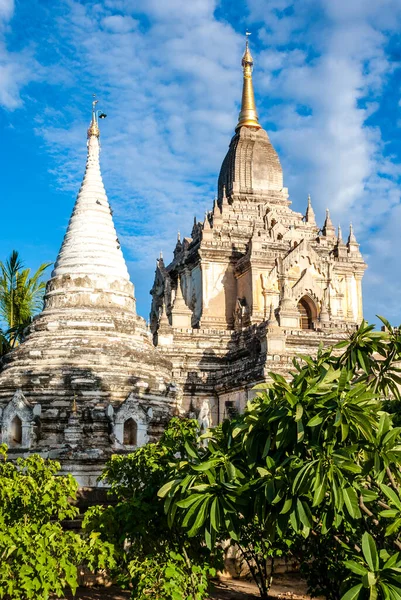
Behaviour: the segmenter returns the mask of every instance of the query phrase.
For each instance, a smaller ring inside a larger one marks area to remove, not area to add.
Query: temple
[[[136,312],[134,291],[113,222],[112,215],[102,180],[99,162],[99,126],[95,100],[88,134],[86,171],[60,251],[46,289],[43,312],[34,320],[23,343],[4,358],[0,374],[0,441],[8,443],[11,458],[33,451],[61,461],[63,470],[74,474],[82,485],[93,486],[106,461],[112,453],[127,451],[158,437],[175,408],[176,390],[172,380],[170,361],[155,349],[145,322]]]
[[[317,225],[310,195],[304,215],[292,210],[279,158],[266,132],[260,125],[255,102],[252,77],[253,61],[247,41],[243,59],[243,93],[239,119],[218,179],[218,195],[211,210],[200,223],[195,219],[191,235],[177,240],[172,262],[166,266],[162,257],[158,259],[152,293],[151,328],[155,343],[162,353],[172,361],[174,375],[182,390],[182,411],[209,416],[205,419],[217,422],[243,408],[254,393],[253,386],[268,380],[271,370],[287,376],[296,353],[313,354],[321,343],[332,344],[349,334],[362,319],[362,277],[366,268],[351,225],[348,239],[343,241],[341,229],[335,230],[328,209],[322,229]]]
[[[34,451],[61,461],[63,471],[72,473],[82,486],[94,486],[109,455],[127,452],[159,436],[172,414],[195,416],[204,429],[242,410],[255,393],[254,386],[267,381],[272,370],[287,377],[296,354],[314,354],[320,344],[332,344],[349,335],[362,320],[362,278],[366,267],[351,225],[348,239],[344,242],[340,227],[336,233],[328,210],[322,229],[317,224],[310,196],[307,200],[305,215],[292,211],[279,157],[258,119],[252,79],[253,61],[247,42],[243,60],[243,94],[238,123],[219,174],[217,198],[202,222],[194,221],[191,235],[177,239],[172,262],[166,266],[162,257],[157,260],[149,328],[136,311],[134,291],[113,222],[112,214],[103,184],[99,165],[100,135],[95,100],[88,134],[86,171],[54,269],[46,288],[43,311],[33,320],[22,344],[3,358],[0,364],[0,441],[9,444],[11,459]]]

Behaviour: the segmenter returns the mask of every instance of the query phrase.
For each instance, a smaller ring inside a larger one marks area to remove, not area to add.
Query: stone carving
[[[30,448],[33,440],[32,430],[33,422],[33,407],[26,399],[20,388],[14,394],[12,398],[5,407],[2,412],[1,442],[5,443],[11,447],[18,446],[25,448]],[[21,426],[21,434],[18,440],[14,439],[12,426],[14,419],[19,419]]]
[[[201,432],[203,433],[209,428],[211,424],[210,415],[210,407],[208,399],[204,399],[201,406],[198,418],[198,422],[199,422]]]
[[[150,422],[153,416],[153,411],[151,407],[147,407],[142,404],[140,399],[132,394],[131,393],[124,403],[116,410],[112,419],[113,425],[112,435],[114,435],[118,444],[124,445],[124,425],[130,418],[136,423],[137,429],[137,441],[136,446],[141,446],[147,443],[149,439],[148,428]]]

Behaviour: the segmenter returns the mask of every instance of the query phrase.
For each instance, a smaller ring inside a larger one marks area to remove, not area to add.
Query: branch
[[[363,512],[365,512],[369,517],[373,518],[373,522],[375,525],[379,525],[379,522],[377,518],[375,518],[375,516],[366,506],[363,501],[363,499],[361,495],[359,498],[359,506]]]
[[[386,467],[386,472],[388,476],[392,486],[398,493],[399,489],[399,488],[395,481],[392,473],[389,467]]]

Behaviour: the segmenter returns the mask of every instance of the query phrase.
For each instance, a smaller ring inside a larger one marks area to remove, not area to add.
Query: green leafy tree
[[[24,267],[17,251],[13,250],[6,263],[0,262],[0,316],[7,327],[7,331],[0,331],[0,352],[4,353],[10,350],[21,341],[24,330],[30,322],[34,314],[42,308],[45,284],[42,280],[43,275],[51,263],[43,263],[35,273],[31,275],[31,270]]]
[[[199,433],[197,421],[173,418],[159,441],[139,448],[129,455],[116,455],[111,458],[102,475],[102,480],[108,485],[115,502],[107,507],[95,507],[87,512],[84,524],[86,531],[99,532],[101,538],[113,545],[118,561],[116,572],[117,581],[123,586],[132,586],[132,598],[136,600],[164,599],[169,600],[202,600],[208,597],[209,580],[215,573],[215,564],[221,566],[217,556],[212,556],[200,537],[189,537],[182,527],[170,527],[164,508],[164,502],[157,496],[158,491],[175,473],[175,461],[187,457],[187,451],[197,439]],[[213,553],[219,555],[221,551]]]
[[[62,598],[68,588],[74,593],[78,584],[78,569],[81,564],[85,564],[92,568],[103,568],[107,564],[113,564],[111,546],[102,543],[96,533],[83,537],[73,532],[63,530],[62,521],[74,517],[79,510],[70,502],[76,498],[77,484],[72,476],[57,476],[60,466],[57,462],[43,459],[37,455],[19,459],[14,463],[7,461],[7,449],[5,445],[0,445],[0,598],[11,600],[47,599],[54,594]]]
[[[272,577],[266,566],[266,557],[284,553],[298,557],[303,564],[312,592],[325,594],[327,598],[338,599],[352,588],[349,573],[350,561],[359,562],[365,560],[366,532],[374,539],[378,554],[392,570],[389,596],[384,590],[386,574],[378,571],[363,580],[359,598],[370,588],[370,598],[401,598],[401,584],[397,584],[394,569],[398,568],[398,551],[401,547],[401,501],[400,496],[401,428],[396,426],[390,402],[383,404],[383,398],[400,399],[400,382],[401,334],[383,320],[387,330],[377,333],[365,321],[349,340],[331,348],[320,348],[315,359],[305,355],[294,361],[294,371],[289,380],[270,372],[271,383],[263,387],[243,415],[209,432],[204,438],[204,445],[192,444],[185,459],[176,460],[176,475],[160,489],[171,526],[186,528],[189,537],[201,535],[210,549],[224,536],[236,543],[258,586],[262,598],[267,598]]]

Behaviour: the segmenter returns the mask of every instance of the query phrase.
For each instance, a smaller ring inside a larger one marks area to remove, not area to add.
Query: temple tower
[[[0,373],[0,406],[1,440],[9,445],[12,456],[33,451],[61,460],[63,469],[73,473],[83,485],[94,485],[105,461],[112,452],[125,452],[158,436],[167,420],[175,411],[176,389],[172,383],[170,361],[155,349],[145,322],[136,312],[134,291],[113,222],[112,213],[102,180],[99,161],[100,143],[98,116],[95,100],[88,134],[86,170],[61,248],[46,288],[43,311],[32,323],[23,343],[4,358]]]
[[[247,40],[242,62],[243,78],[242,102],[237,125],[218,177],[217,200],[202,222],[195,220],[191,235],[177,242],[173,260],[167,266],[162,259],[158,261],[152,291],[151,327],[155,342],[172,361],[184,390],[184,407],[200,409],[208,401],[215,421],[222,419],[233,407],[241,411],[252,394],[252,385],[268,380],[269,369],[288,374],[292,359],[297,353],[314,354],[321,342],[329,344],[347,336],[362,320],[362,279],[366,266],[352,230],[346,243],[337,235],[328,210],[322,229],[317,225],[311,197],[307,196],[305,215],[292,210],[279,157],[258,118],[253,87],[253,60]],[[178,321],[174,313],[174,295],[182,289],[181,313],[184,300],[186,309],[184,321]],[[159,327],[163,313],[163,328]]]

